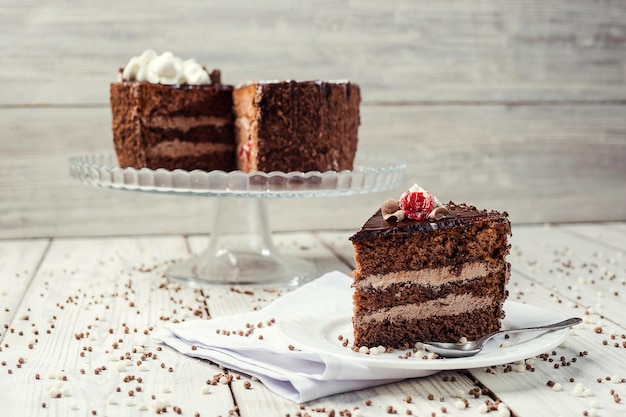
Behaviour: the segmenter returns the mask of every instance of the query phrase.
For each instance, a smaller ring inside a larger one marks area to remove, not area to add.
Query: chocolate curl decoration
[[[392,222],[399,222],[405,219],[405,213],[400,207],[399,200],[389,198],[385,200],[381,207],[381,212],[384,220]]]

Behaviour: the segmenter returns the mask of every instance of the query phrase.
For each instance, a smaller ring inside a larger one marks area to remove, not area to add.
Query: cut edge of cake
[[[247,172],[298,171],[333,171],[352,170],[358,142],[358,130],[360,123],[360,106],[361,98],[359,85],[345,80],[329,81],[318,80],[306,81],[254,81],[235,87],[233,95],[236,118],[237,169]]]

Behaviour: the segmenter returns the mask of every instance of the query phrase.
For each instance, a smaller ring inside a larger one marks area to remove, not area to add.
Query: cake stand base
[[[212,233],[208,248],[196,258],[171,265],[165,273],[169,278],[182,281],[191,286],[218,285],[232,285],[285,287],[296,286],[316,277],[317,269],[314,263],[280,254],[274,245],[268,228],[266,204],[264,198],[252,198],[222,197],[218,199],[217,213],[214,218]]]

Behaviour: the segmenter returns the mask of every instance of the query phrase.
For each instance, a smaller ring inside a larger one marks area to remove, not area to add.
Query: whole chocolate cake
[[[283,81],[279,82],[254,82],[236,88],[234,92],[234,103],[236,116],[237,168],[246,172],[257,171],[334,171],[352,170],[357,146],[360,117],[359,107],[361,99],[359,85],[350,82],[312,81]]]
[[[503,304],[508,294],[506,287],[510,274],[510,266],[505,259],[510,249],[508,241],[511,231],[508,214],[495,211],[479,210],[472,206],[452,203],[440,204],[434,196],[415,185],[398,200],[390,199],[349,239],[353,242],[356,265],[353,275],[354,303],[353,325],[355,346],[409,348],[417,342],[435,341],[456,342],[464,338],[474,340],[499,329],[504,314]]]
[[[229,171],[235,169],[234,117],[233,111],[232,86],[220,84],[220,72],[215,70],[209,74],[206,69],[193,60],[184,60],[167,52],[159,56],[153,50],[147,50],[141,56],[132,58],[126,67],[119,70],[119,81],[110,85],[110,97],[113,137],[116,154],[121,167],[179,169],[192,170],[196,169]]]

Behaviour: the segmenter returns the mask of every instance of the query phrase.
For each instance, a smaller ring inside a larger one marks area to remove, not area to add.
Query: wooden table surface
[[[207,246],[208,236],[157,236],[14,239],[0,240],[0,325],[0,396],[4,415],[53,416],[123,416],[152,415],[164,412],[189,416],[372,416],[393,414],[427,416],[469,416],[484,413],[482,404],[502,402],[514,416],[617,416],[626,413],[626,317],[623,306],[626,295],[626,223],[583,223],[537,226],[514,226],[512,237],[510,299],[535,305],[560,315],[583,317],[584,323],[573,329],[565,343],[544,354],[522,362],[483,368],[442,372],[434,375],[328,397],[303,404],[294,404],[270,392],[257,380],[178,353],[154,343],[150,334],[169,323],[186,320],[203,320],[259,308],[285,292],[254,289],[214,288],[192,289],[167,280],[163,272],[167,265],[201,252]],[[349,272],[353,265],[349,231],[275,233],[274,240],[284,254],[298,256],[315,261],[321,270]],[[217,384],[209,384],[224,375],[233,375]],[[489,415],[506,415],[506,410],[491,411]]]

